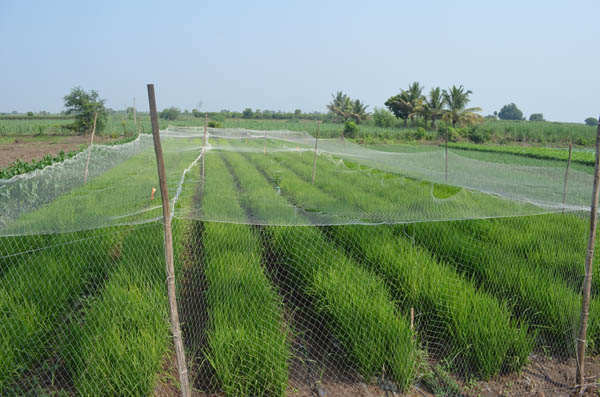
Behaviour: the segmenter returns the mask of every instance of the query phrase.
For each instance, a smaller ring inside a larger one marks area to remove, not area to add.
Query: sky
[[[111,109],[130,107],[135,96],[137,109],[148,110],[146,83],[155,83],[158,109],[172,106],[190,110],[202,103],[200,111],[241,110],[245,108],[279,110],[325,111],[332,94],[340,90],[368,104],[371,111],[414,81],[424,84],[426,93],[434,86],[462,85],[473,92],[470,105],[481,107],[485,116],[513,101],[527,115],[542,112],[547,120],[581,122],[587,117],[597,117],[600,112],[600,1],[510,0],[501,1],[326,1],[149,1],[48,1],[0,0],[0,112],[62,111],[64,95],[74,86],[97,90]]]

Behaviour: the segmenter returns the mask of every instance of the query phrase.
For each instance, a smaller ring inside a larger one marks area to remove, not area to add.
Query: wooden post
[[[319,134],[321,121],[319,119],[317,126],[317,130],[315,142],[314,156],[313,165],[312,181],[312,185],[314,185],[316,172],[316,164],[317,160],[318,144]]]
[[[410,309],[410,327],[411,331],[414,330],[414,309],[412,306]]]
[[[205,118],[204,133],[202,151],[202,193],[204,190],[205,170],[205,158],[206,154],[207,134],[207,126],[208,122],[207,117],[207,113],[205,113]]]
[[[133,113],[134,121],[134,125],[137,125],[136,112],[135,97],[133,97]]]
[[[181,332],[176,299],[175,281],[173,257],[173,245],[169,204],[165,168],[160,139],[160,135],[154,88],[154,84],[148,84],[147,87],[149,100],[151,121],[154,145],[157,162],[159,181],[162,201],[164,228],[164,244],[166,265],[168,297],[170,310],[170,316],[178,367],[181,391],[183,397],[191,397],[191,395],[184,349]]]
[[[266,129],[264,132],[264,155],[266,155],[266,141],[267,143]]]
[[[590,228],[585,263],[585,274],[582,287],[582,303],[579,330],[577,340],[577,362],[576,385],[579,389],[582,395],[585,391],[585,380],[584,376],[587,329],[589,314],[590,297],[591,293],[592,267],[594,251],[597,223],[600,175],[600,170],[599,166],[600,158],[600,123],[597,129],[595,152],[595,167],[593,189],[590,219]]]
[[[445,179],[447,183],[448,177],[448,137],[446,137],[445,146]]]
[[[572,151],[572,143],[569,143],[569,150],[567,166],[566,168],[564,180],[563,191],[562,206],[563,204],[562,213],[564,213],[564,207],[566,203],[567,184],[568,180],[568,175],[571,161]]]
[[[94,115],[93,126],[92,130],[91,135],[90,145],[88,149],[88,154],[86,162],[84,177],[84,186],[87,182],[88,172],[89,163],[91,155],[92,147],[95,133],[97,118],[97,112],[95,112]]]

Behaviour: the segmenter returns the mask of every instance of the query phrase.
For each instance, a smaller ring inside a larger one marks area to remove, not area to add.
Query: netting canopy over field
[[[373,395],[424,385],[434,393],[477,393],[476,382],[511,378],[517,393],[530,394],[539,390],[568,388],[574,383],[575,336],[579,321],[592,177],[585,169],[570,170],[565,184],[565,166],[523,166],[506,162],[476,160],[439,147],[413,147],[410,152],[377,151],[340,139],[316,139],[305,132],[236,130],[176,127],[161,132],[173,224],[177,294],[190,380],[197,393],[224,393],[229,396],[352,395],[365,388]],[[144,395],[177,393],[177,376],[171,374],[174,363],[165,287],[161,200],[152,137],[143,135],[133,142],[113,147],[97,145],[60,164],[0,182],[0,395]],[[600,375],[596,355],[600,350],[600,305],[597,294],[600,283],[594,279],[587,345],[592,354],[587,370],[590,384]],[[515,373],[526,367],[550,379],[559,366],[571,375],[545,384],[515,380]]]
[[[317,225],[399,223],[437,220],[470,219],[535,214],[589,208],[592,174],[571,169],[565,196],[564,168],[523,166],[476,160],[450,152],[446,161],[444,150],[428,150],[406,153],[376,151],[339,139],[319,139],[316,161],[314,154],[315,138],[306,133],[286,131],[257,131],[237,129],[210,129],[203,159],[203,130],[198,128],[172,127],[162,133],[170,192],[176,218],[215,221],[280,225]],[[151,136],[142,135],[134,142],[118,146],[96,145],[63,163],[31,173],[0,181],[1,208],[0,235],[27,234],[74,231],[107,226],[157,220],[161,215],[159,198],[151,200],[151,188],[159,188]],[[213,157],[229,156],[230,152],[233,157],[252,161],[279,194],[310,184],[333,196],[313,195],[288,203],[295,208],[294,214],[269,212],[266,217],[241,217],[237,214],[212,213],[203,209],[199,200],[186,207],[177,206],[180,192],[201,190],[209,179],[220,177],[209,173],[194,175],[188,171],[199,162],[210,162]],[[360,199],[364,191],[377,194],[375,198]],[[87,164],[89,183],[84,186]],[[313,168],[316,180],[312,184]]]

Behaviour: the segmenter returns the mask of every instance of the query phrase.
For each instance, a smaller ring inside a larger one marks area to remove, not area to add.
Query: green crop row
[[[391,299],[391,295],[379,278],[361,267],[329,243],[318,229],[313,227],[293,228],[282,226],[271,226],[266,229],[275,252],[284,260],[292,279],[288,281],[314,299],[315,310],[327,319],[327,326],[342,344],[359,372],[367,380],[373,376],[385,373],[393,379],[403,391],[411,384],[417,368],[417,351],[407,319],[399,314]],[[237,153],[228,153],[223,155],[232,168],[243,190],[243,204],[252,211],[257,220],[278,223],[284,223],[297,215],[293,207],[280,196],[254,166]]]
[[[207,345],[206,358],[214,369],[225,393],[231,396],[283,396],[287,387],[289,348],[282,315],[282,303],[263,272],[261,265],[262,248],[258,239],[247,225],[206,222],[202,236],[203,258],[207,288],[206,299],[208,308]],[[244,214],[239,202],[232,177],[219,156],[211,156],[206,166],[211,177],[207,179],[202,200],[202,208],[205,214],[216,219],[226,218],[233,215],[243,219]]]
[[[447,261],[467,276],[475,278],[480,286],[490,293],[508,302],[515,316],[526,319],[544,338],[543,342],[550,343],[558,350],[568,351],[573,347],[572,332],[577,327],[580,302],[580,296],[549,272],[540,271],[539,266],[533,266],[524,259],[491,244],[475,241],[472,236],[467,235],[459,230],[466,224],[462,221],[448,222],[419,223],[402,227],[408,235],[414,236],[415,240],[426,247],[440,259]],[[368,194],[384,196],[389,188],[384,185],[370,182],[364,185],[361,181],[376,179],[365,173],[343,173],[333,170],[331,175],[323,174],[323,180],[328,181],[335,179],[363,196],[360,200],[368,200]],[[308,174],[312,166],[310,156],[298,155],[294,162],[289,155],[273,155],[274,159],[286,158],[280,163],[288,165],[295,171],[302,170],[303,178],[308,181]],[[590,344],[597,347],[600,342],[600,321],[592,320],[590,326]],[[331,193],[341,200],[347,200],[350,196],[332,189]],[[327,173],[327,164],[319,164],[319,172]],[[593,312],[599,309],[595,300],[591,303]],[[357,200],[352,203],[360,208],[364,204]],[[537,238],[547,238],[541,231]]]
[[[466,143],[448,143],[448,147],[458,149],[480,151],[484,152],[503,153],[523,156],[541,159],[567,161],[568,159],[568,150],[564,149],[542,147],[491,145],[485,145]],[[573,151],[571,161],[586,165],[595,165],[595,154],[591,151]]]
[[[422,322],[422,329],[428,340],[438,342],[441,337],[449,346],[446,356],[456,358],[454,363],[458,368],[469,367],[470,371],[487,379],[499,373],[502,368],[517,369],[524,365],[533,345],[533,339],[528,337],[526,327],[514,324],[507,308],[491,297],[475,288],[447,266],[439,263],[423,250],[396,236],[388,226],[332,226],[328,231],[338,244],[356,256],[358,261],[383,277],[395,294],[394,298],[402,303],[404,312],[413,306],[426,320]],[[352,203],[330,196],[284,167],[275,171],[271,160],[265,156],[251,155],[252,162],[262,171],[271,175],[280,175],[282,191],[297,205],[326,209],[334,206],[344,214],[343,206],[352,207]],[[371,194],[362,192],[366,200],[374,199]]]
[[[102,236],[96,236],[91,233],[80,235],[80,240],[74,243],[68,243],[59,237],[54,239],[55,246],[41,250],[19,254],[10,253],[11,248],[5,249],[6,255],[3,259],[4,273],[0,281],[0,395],[15,393],[19,394],[26,386],[20,378],[23,373],[47,358],[54,349],[59,328],[68,324],[67,315],[83,297],[96,295],[95,289],[102,287],[94,284],[103,279],[114,260],[110,255],[111,248],[116,242]]]

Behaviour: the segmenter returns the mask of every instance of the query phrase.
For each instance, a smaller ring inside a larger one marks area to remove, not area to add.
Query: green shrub
[[[208,123],[208,127],[213,128],[223,128],[223,124],[219,122],[215,121],[209,121]]]
[[[355,122],[351,121],[347,121],[344,125],[344,133],[345,137],[350,138],[355,138],[358,132],[358,127]]]

